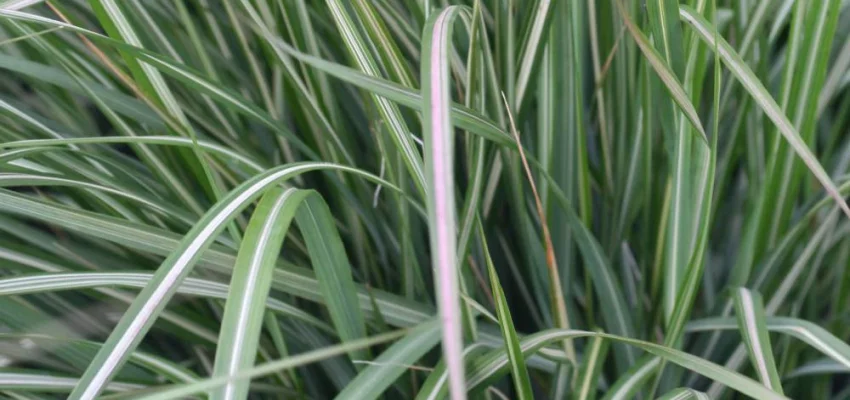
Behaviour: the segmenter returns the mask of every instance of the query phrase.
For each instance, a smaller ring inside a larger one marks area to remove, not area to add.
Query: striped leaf
[[[777,392],[782,393],[781,379],[776,366],[766,324],[766,317],[761,296],[758,292],[752,292],[744,288],[739,288],[736,293],[735,302],[736,314],[740,331],[746,344],[750,359],[756,371],[761,382],[767,387]]]
[[[428,18],[422,45],[422,106],[425,143],[425,173],[427,185],[427,203],[429,232],[438,308],[442,325],[442,347],[447,366],[451,398],[455,400],[465,399],[463,352],[464,345],[461,329],[457,257],[455,186],[453,175],[454,138],[449,91],[449,55],[453,20],[459,15],[460,7],[450,7]]]

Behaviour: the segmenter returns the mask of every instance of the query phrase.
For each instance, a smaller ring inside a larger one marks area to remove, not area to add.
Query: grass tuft
[[[797,398],[842,399],[850,397],[850,313],[850,238],[850,136],[850,7],[846,1],[628,0],[339,0],[233,1],[0,0],[0,397],[16,399],[340,399],[541,398],[612,399]]]

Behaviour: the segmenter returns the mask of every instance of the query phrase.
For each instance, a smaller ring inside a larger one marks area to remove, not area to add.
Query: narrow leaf
[[[246,231],[236,261],[222,320],[216,352],[213,376],[229,376],[254,365],[265,311],[263,306],[269,294],[273,269],[289,226],[301,201],[310,192],[293,189],[285,190],[275,189],[264,195],[253,214]],[[223,387],[211,393],[210,399],[224,399],[243,398],[247,396],[250,382],[241,381]]]
[[[766,323],[766,317],[761,296],[758,292],[752,292],[744,288],[739,288],[736,292],[735,302],[738,324],[746,345],[751,360],[759,378],[765,386],[782,394],[781,378],[776,367]]]
[[[680,9],[680,17],[689,24],[700,37],[711,48],[719,52],[721,59],[737,79],[776,126],[785,139],[821,184],[837,203],[846,216],[850,219],[850,210],[834,183],[782,110],[759,79],[729,44],[726,40],[719,36],[714,34],[715,30],[706,20],[692,9],[683,5]]]
[[[453,145],[454,137],[451,119],[449,89],[449,48],[453,21],[460,11],[460,7],[449,7],[428,19],[422,44],[422,111],[424,116],[425,154],[429,231],[438,307],[442,323],[442,347],[447,366],[451,398],[455,400],[466,399],[466,390],[464,384],[464,367],[462,355],[464,344],[461,330],[460,297],[457,262],[457,234],[453,168]]]

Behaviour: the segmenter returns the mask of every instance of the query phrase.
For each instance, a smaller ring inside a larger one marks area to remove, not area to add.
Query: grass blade
[[[547,344],[567,339],[573,339],[583,337],[600,337],[604,339],[633,346],[685,368],[722,383],[750,397],[761,399],[787,399],[786,397],[770,390],[759,383],[738,373],[711,362],[681,351],[658,344],[607,334],[574,330],[546,330],[523,338],[520,343],[523,353],[527,355],[534,353]],[[490,383],[495,379],[507,371],[508,363],[507,355],[502,349],[489,352],[475,359],[467,375],[467,381],[470,388],[474,389]]]
[[[840,363],[830,359],[820,359],[822,360],[813,361],[802,366],[796,369],[785,376],[785,379],[791,379],[810,375],[833,374],[846,374],[850,373],[850,368]]]
[[[551,0],[538,0],[532,20],[529,26],[524,40],[521,46],[518,76],[516,79],[515,101],[518,109],[522,108],[523,100],[530,81],[532,74],[541,58],[542,51],[545,46],[545,33],[552,18],[552,9],[553,5]]]
[[[693,389],[687,388],[678,388],[673,390],[658,398],[657,400],[710,400],[710,397],[706,393],[697,391]]]
[[[523,354],[520,349],[519,342],[508,305],[496,271],[490,256],[484,233],[479,224],[479,235],[490,278],[491,289],[495,300],[496,312],[505,345],[505,350],[510,361],[510,366],[517,398],[522,400],[534,398]]]
[[[26,148],[42,146],[72,146],[80,144],[99,144],[142,143],[146,144],[180,146],[187,147],[195,145],[191,139],[171,136],[136,136],[132,137],[120,136],[103,136],[94,138],[37,139],[0,143],[0,148],[7,148],[11,149],[18,148]],[[248,167],[255,173],[268,169],[256,161],[226,147],[210,142],[199,140],[196,144],[212,155],[216,155],[224,159],[238,162]]]
[[[449,53],[453,20],[461,10],[457,7],[450,7],[432,16],[427,20],[422,47],[422,67],[423,129],[425,136],[425,157],[429,230],[438,307],[442,323],[442,347],[447,366],[451,399],[456,400],[465,399],[463,352],[463,338],[461,333],[460,296],[458,280],[456,211],[453,173],[453,147],[454,135],[452,129],[449,92]]]
[[[31,390],[43,392],[52,392],[67,393],[73,388],[77,381],[77,378],[72,378],[52,376],[38,373],[14,372],[10,372],[0,371],[0,389],[14,390],[16,389]],[[117,391],[122,392],[141,388],[142,386],[134,384],[117,382],[109,384],[105,389],[111,392]]]
[[[140,400],[168,400],[185,397],[192,394],[211,390],[231,382],[236,382],[270,374],[274,372],[294,368],[346,353],[358,352],[370,346],[394,340],[404,335],[405,331],[395,331],[351,342],[335,345],[264,364],[240,371],[237,375],[211,378],[188,385],[183,385],[173,388],[164,390],[148,396],[140,397]]]
[[[88,369],[71,395],[71,399],[94,399],[126,360],[127,356],[141,341],[180,284],[186,277],[200,257],[200,253],[210,246],[215,237],[234,216],[271,187],[303,172],[314,169],[319,165],[311,164],[295,164],[270,170],[247,181],[232,191],[204,215],[182,240],[180,246],[162,264],[155,274],[153,279],[142,291],[121,319]]]
[[[699,133],[698,137],[705,143],[707,143],[706,135],[696,111],[682,85],[654,48],[650,45],[649,41],[639,28],[637,27],[623,8],[618,0],[616,3],[620,9],[622,19],[627,29],[651,66],[663,83],[669,94],[679,108],[689,120],[694,128]],[[709,34],[713,33],[712,29]]]
[[[79,180],[33,174],[0,172],[0,187],[18,187],[22,186],[31,187],[47,186],[52,187],[62,186],[73,187],[88,191],[97,191],[128,199],[157,211],[175,218],[185,223],[191,224],[195,219],[185,211],[173,207],[169,205],[164,205],[156,200],[144,195],[139,195],[122,190]]]
[[[405,372],[404,366],[411,366],[438,343],[440,339],[439,331],[440,325],[437,320],[432,320],[424,323],[411,330],[405,337],[392,345],[360,372],[356,378],[347,385],[345,389],[335,397],[340,400],[347,399],[378,399],[384,391]]]
[[[9,344],[31,341],[35,348],[28,351],[28,356],[21,359],[21,361],[31,361],[38,362],[38,359],[43,357],[43,352],[54,352],[69,348],[93,355],[102,344],[94,342],[74,339],[60,338],[37,334],[14,334],[0,334],[0,343]],[[198,378],[196,374],[184,367],[154,355],[137,351],[131,354],[129,362],[134,365],[162,375],[172,382],[177,383],[195,382]],[[13,362],[18,361],[13,358]]]
[[[786,334],[795,337],[821,352],[828,357],[845,366],[850,368],[850,346],[819,326],[810,322],[794,318],[780,317],[766,317],[766,324],[767,330]],[[739,329],[734,318],[710,318],[694,321],[689,324],[687,329],[692,332],[718,330],[732,330]]]
[[[48,273],[19,276],[0,280],[0,296],[8,296],[91,288],[114,287],[144,288],[153,277],[153,273],[131,272],[52,272]],[[222,283],[189,277],[177,289],[178,294],[208,297],[225,300],[228,295],[228,286]],[[292,318],[296,318],[310,324],[327,333],[335,334],[334,330],[327,324],[306,312],[284,302],[273,298],[267,298],[265,304],[268,309],[282,314]]]
[[[0,4],[0,9],[7,10],[19,10],[29,6],[35,5],[40,3],[45,0],[6,0]]]
[[[721,37],[714,35],[715,31],[707,21],[687,6],[680,6],[680,17],[692,27],[695,33],[712,48],[718,50],[721,59],[727,67],[776,126],[785,139],[825,189],[835,200],[846,216],[850,219],[850,209],[839,192],[835,184],[812,152],[762,83],[728,43]]]
[[[409,131],[396,104],[392,103],[386,99],[371,92],[372,97],[378,108],[380,115],[389,128],[394,142],[403,156],[410,173],[414,178],[414,182],[422,194],[426,193],[425,186],[425,179],[421,165],[421,157],[413,145],[413,141],[408,134]],[[326,0],[338,27],[342,33],[349,51],[365,74],[375,76],[379,76],[378,68],[375,61],[367,50],[362,38],[354,26],[349,16],[345,10],[345,5],[339,0]]]
[[[609,342],[600,337],[595,337],[590,339],[589,345],[585,348],[584,361],[579,374],[578,383],[576,394],[576,399],[591,400],[596,399],[598,381],[608,349]]]
[[[273,189],[263,196],[249,223],[238,254],[223,315],[213,374],[214,377],[235,375],[238,371],[252,367],[255,360],[265,310],[261,305],[265,303],[269,293],[273,269],[285,236],[299,204],[309,192],[292,189],[285,190]],[[248,394],[249,381],[240,382],[226,385],[219,390],[210,394],[212,399],[245,398]]]
[[[52,84],[82,94],[86,93],[68,73],[51,66],[22,59],[0,53],[0,68],[44,82]],[[150,109],[143,102],[119,92],[93,82],[87,82],[91,91],[95,93],[116,112],[134,119],[160,128],[165,126],[161,119]]]
[[[352,270],[328,206],[319,195],[315,194],[307,197],[296,215],[296,220],[307,246],[321,292],[326,300],[331,319],[341,339],[345,342],[367,337],[365,322],[357,300],[357,293],[352,276]],[[357,350],[349,354],[352,360],[362,360],[370,358],[368,351]]]
[[[739,328],[745,341],[750,358],[761,382],[767,387],[779,393],[783,393],[781,383],[781,378],[777,370],[773,355],[768,332],[765,322],[766,318],[763,302],[759,293],[754,293],[744,288],[739,288],[736,293],[735,302],[736,312]]]
[[[187,119],[175,97],[158,70],[151,66],[141,62],[130,54],[123,51],[125,61],[139,86],[139,90],[157,105],[164,107],[167,111],[169,117],[174,119],[178,123],[175,127],[177,132],[192,138],[193,142],[197,142],[197,136]],[[115,0],[89,0],[95,14],[110,36],[121,40],[134,47],[143,47],[141,40],[119,5]],[[211,191],[213,201],[220,197],[220,184],[214,177],[204,158],[202,150],[196,145],[192,147],[194,160],[187,160],[190,168],[202,184],[203,189]],[[233,235],[237,235],[235,228],[230,230]],[[199,164],[201,171],[195,171]]]
[[[0,210],[13,214],[22,215],[35,220],[58,225],[69,230],[123,245],[136,250],[164,256],[171,254],[179,245],[181,236],[145,225],[129,224],[125,221],[73,210],[52,204],[37,201],[22,195],[0,190]],[[285,269],[276,269],[273,284],[273,288],[313,301],[324,302],[317,280],[313,275],[304,269],[290,264]],[[405,302],[402,298],[381,293],[376,299],[388,323],[401,327],[413,326],[427,319],[432,313],[431,308]],[[226,249],[215,246],[200,256],[205,270],[229,274],[236,257]],[[374,312],[371,306],[369,296],[363,288],[358,293],[358,303],[365,311]],[[391,184],[373,176],[380,183],[389,188],[394,188]],[[328,163],[325,167],[334,165]]]
[[[569,329],[569,323],[564,296],[564,291],[561,285],[561,281],[560,272],[557,264],[554,247],[540,196],[539,196],[525,153],[522,148],[521,142],[514,121],[507,98],[503,94],[503,98],[505,106],[508,111],[511,131],[517,144],[523,168],[526,174],[528,181],[531,186],[537,212],[541,225],[543,237],[550,291],[550,298],[553,305],[552,313],[557,327],[561,329]],[[564,341],[563,346],[565,352],[571,360],[575,360],[575,350],[570,342]]]

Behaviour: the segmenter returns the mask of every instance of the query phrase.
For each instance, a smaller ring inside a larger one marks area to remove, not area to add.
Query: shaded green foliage
[[[850,7],[845,1],[597,0],[232,0],[1,0],[0,19],[0,397],[17,399],[328,398],[653,398],[847,398],[850,357],[849,209],[843,198],[850,192]]]

